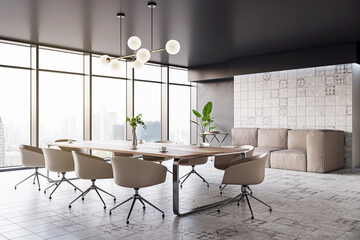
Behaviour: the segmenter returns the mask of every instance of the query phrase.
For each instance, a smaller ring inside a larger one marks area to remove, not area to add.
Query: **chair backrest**
[[[27,145],[20,145],[19,147],[22,159],[22,164],[27,167],[45,167],[45,162],[43,153],[41,149],[42,148],[39,148]]]
[[[45,159],[45,164],[46,168],[50,171],[57,172],[67,172],[74,171],[74,162],[73,157],[71,152],[54,149],[46,148],[42,148],[43,151]]]
[[[88,150],[86,149],[79,148],[75,148],[67,147],[59,146],[60,149],[64,151],[72,152],[73,151],[81,153],[88,153]],[[70,141],[72,142],[76,142],[76,140],[70,139],[57,139],[59,140],[55,140],[55,142],[66,142]]]
[[[260,184],[264,180],[265,174],[265,166],[266,160],[268,153],[262,154],[243,159],[232,162],[228,168],[225,171],[222,183],[225,184],[250,185]]]
[[[117,157],[112,157],[111,161],[113,169],[114,179],[115,183],[120,186],[132,188],[141,188],[163,183],[166,179],[167,168],[159,164],[138,159],[133,158]]]
[[[254,146],[250,145],[240,145],[235,148],[242,152],[240,153],[229,154],[223,155],[215,156],[214,163],[214,167],[221,170],[224,170],[230,166],[231,162],[244,158],[253,156],[254,148],[255,150]]]
[[[94,156],[87,154],[80,153],[73,151],[72,153],[74,161],[75,170],[76,176],[82,179],[101,179],[112,178],[113,176],[111,164],[107,162],[102,158]]]
[[[255,147],[251,145],[241,145],[235,148],[238,148],[244,152],[246,157],[250,157],[253,156],[254,151]]]

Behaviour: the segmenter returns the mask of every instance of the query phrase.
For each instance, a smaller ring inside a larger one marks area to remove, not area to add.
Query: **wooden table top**
[[[58,146],[83,149],[87,149],[105,151],[124,153],[131,154],[136,154],[153,156],[157,157],[176,158],[184,159],[185,158],[190,158],[210,156],[226,154],[237,153],[243,152],[241,149],[221,147],[206,147],[200,148],[195,145],[186,145],[166,143],[146,143],[138,144],[137,149],[131,149],[131,141],[124,141],[114,140],[112,141],[78,141],[70,143],[66,142],[54,142],[46,143],[46,145],[51,146]],[[167,146],[167,152],[160,152],[159,148],[162,146]]]

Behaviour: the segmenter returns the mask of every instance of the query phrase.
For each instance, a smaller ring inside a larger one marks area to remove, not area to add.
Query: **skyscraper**
[[[1,120],[1,116],[0,118],[0,167],[5,166],[5,140],[4,129],[3,122]]]

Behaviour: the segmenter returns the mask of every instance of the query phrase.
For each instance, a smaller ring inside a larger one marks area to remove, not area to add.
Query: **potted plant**
[[[201,133],[205,133],[208,128],[208,133],[216,128],[216,126],[211,126],[211,123],[213,123],[215,118],[210,116],[212,109],[212,102],[210,101],[203,107],[202,114],[202,115],[197,111],[194,108],[192,111],[195,116],[200,119],[199,123],[195,121],[189,120],[193,123],[199,126],[201,131]],[[206,135],[204,134],[200,134],[200,135],[202,138],[203,143],[205,143],[206,139]]]
[[[142,119],[142,114],[138,114],[136,117],[132,117],[131,120],[128,116],[126,119],[126,122],[130,122],[129,123],[132,128],[132,148],[135,149],[137,148],[137,142],[136,129],[138,125],[142,125],[145,130],[147,127]]]

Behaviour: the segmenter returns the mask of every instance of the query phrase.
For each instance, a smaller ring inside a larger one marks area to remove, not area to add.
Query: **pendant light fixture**
[[[148,2],[148,6],[151,10],[151,43],[150,50],[144,48],[140,48],[142,43],[139,37],[135,36],[130,37],[127,42],[128,47],[132,50],[136,51],[133,55],[122,56],[122,19],[125,18],[125,14],[121,13],[118,13],[117,16],[120,20],[120,56],[116,58],[112,58],[104,54],[100,59],[101,63],[105,65],[110,64],[110,67],[114,70],[119,70],[121,66],[119,61],[123,59],[127,59],[132,61],[132,67],[137,70],[139,70],[143,67],[145,63],[149,61],[152,53],[156,52],[160,52],[166,50],[169,54],[173,55],[177,54],[180,50],[180,45],[178,41],[174,40],[170,40],[166,43],[165,48],[154,49],[153,44],[153,10],[157,7],[157,3],[153,1]]]

